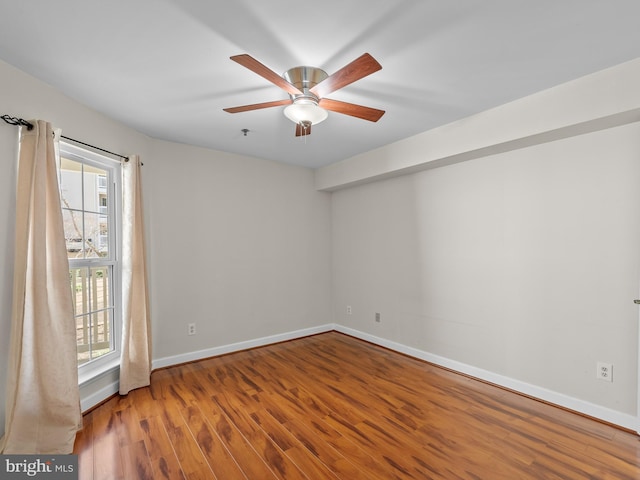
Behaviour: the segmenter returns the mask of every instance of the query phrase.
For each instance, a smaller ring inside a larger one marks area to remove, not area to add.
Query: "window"
[[[87,374],[119,360],[120,297],[119,293],[120,277],[119,255],[120,163],[98,154],[61,142],[60,149],[60,192],[67,252],[70,267],[69,276],[73,299],[76,325],[78,372]]]

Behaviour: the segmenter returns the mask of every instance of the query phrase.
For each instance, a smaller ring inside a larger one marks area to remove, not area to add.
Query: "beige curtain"
[[[53,130],[49,122],[33,121],[34,127],[30,132],[25,128],[21,129],[17,190],[13,303],[11,333],[7,378],[5,435],[0,442],[0,451],[5,454],[71,454],[77,430],[82,426],[78,384],[75,322],[69,278],[69,270],[60,203]]]
[[[123,311],[122,345],[119,392],[122,396],[131,390],[150,384],[151,362],[151,341],[149,304],[147,286],[145,241],[144,237],[141,174],[141,163],[138,156],[130,156],[123,166],[122,182],[123,200],[123,252],[122,265]]]

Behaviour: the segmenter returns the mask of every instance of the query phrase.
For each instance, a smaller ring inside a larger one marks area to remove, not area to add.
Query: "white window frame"
[[[112,291],[114,306],[112,332],[113,351],[78,366],[79,385],[83,385],[98,376],[109,371],[119,368],[120,363],[122,314],[122,287],[121,262],[122,240],[121,234],[122,226],[121,212],[122,184],[121,162],[98,153],[60,140],[59,147],[60,156],[106,170],[110,173],[106,184],[109,190],[107,208],[112,213],[109,217],[109,252],[108,259],[100,258],[69,259],[69,268],[90,267],[94,266],[111,265],[113,269],[112,274]]]

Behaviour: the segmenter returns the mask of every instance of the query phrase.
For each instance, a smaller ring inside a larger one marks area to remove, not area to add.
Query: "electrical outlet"
[[[381,321],[381,314],[378,312],[376,312],[375,315],[375,322],[380,323]]]
[[[346,313],[349,315],[353,314],[352,313],[352,307],[351,305],[347,305],[346,309]]]
[[[188,325],[188,335],[191,336],[196,334],[196,325],[195,323],[191,323],[189,324]]]
[[[612,373],[613,366],[612,364],[603,362],[597,362],[597,367],[596,378],[606,381],[611,382],[613,381],[613,371]]]

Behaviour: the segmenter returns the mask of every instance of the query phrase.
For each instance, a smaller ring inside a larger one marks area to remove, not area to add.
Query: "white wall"
[[[635,417],[637,389],[638,311],[632,300],[637,297],[640,259],[640,187],[640,124],[636,123],[333,192],[332,204],[334,314],[337,324],[543,389]],[[597,360],[614,363],[614,383],[607,383],[595,378]],[[374,312],[381,312],[381,324],[374,321]],[[353,315],[346,315],[346,305],[352,305]]]
[[[638,297],[640,227],[639,204],[640,156],[640,59],[636,59],[317,170],[316,187],[333,192],[332,207],[334,319],[343,331],[419,357],[635,430],[638,426],[638,307],[631,302]],[[613,384],[595,379],[596,361],[613,362]],[[382,323],[374,322],[374,312],[382,313]],[[352,305],[353,315],[346,315],[346,305]]]
[[[273,162],[158,141],[154,143],[152,161],[145,165],[145,204],[151,219],[150,260],[153,267],[152,286],[154,329],[154,359],[164,359],[182,354],[321,325],[331,321],[330,290],[330,194],[315,191],[313,170]],[[187,336],[187,323],[196,323],[197,335]]]
[[[16,164],[14,158],[18,149],[15,145],[15,132],[10,129],[0,128],[0,177],[0,322],[0,348],[1,356],[0,365],[6,365],[9,345],[9,337],[11,318],[12,286],[14,241]],[[0,432],[4,432],[5,412],[4,406],[5,402],[6,368],[0,368]]]
[[[195,351],[324,324],[330,321],[330,194],[315,191],[312,170],[154,140],[103,116],[5,63],[0,62],[0,102],[3,112],[25,118],[44,118],[63,130],[63,134],[122,154],[139,153],[145,165],[143,171],[145,213],[147,230],[154,358],[177,358]],[[10,330],[15,206],[15,184],[18,129],[1,123],[0,128],[0,349],[0,435],[4,428],[4,405],[8,338]],[[118,375],[106,375],[80,390],[84,407],[90,406],[113,392]],[[197,323],[198,335],[188,338],[186,324]]]

